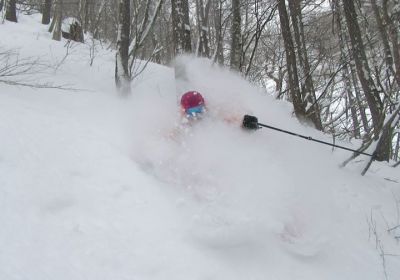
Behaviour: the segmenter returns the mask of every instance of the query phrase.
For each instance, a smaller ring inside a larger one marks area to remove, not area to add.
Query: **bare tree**
[[[363,122],[365,131],[369,132],[367,119],[365,115],[365,111],[361,109],[358,88],[356,87],[353,89],[358,92],[354,96],[352,84],[352,78],[349,67],[346,54],[346,35],[342,27],[342,19],[341,8],[338,1],[334,1],[332,4],[333,11],[336,19],[335,24],[337,25],[340,53],[340,62],[342,65],[341,73],[342,79],[347,97],[349,101],[349,104],[352,121],[353,131],[353,137],[359,138],[361,135],[358,110],[360,110],[361,118]]]
[[[54,4],[54,7],[55,13],[50,26],[48,31],[53,33],[52,39],[55,40],[60,41],[61,39],[61,30],[63,15],[63,0],[56,0]]]
[[[254,9],[253,13],[255,18],[255,22],[252,27],[248,28],[245,35],[243,33],[243,41],[242,62],[244,70],[245,76],[248,77],[252,69],[253,63],[256,59],[257,53],[258,48],[261,42],[261,37],[266,26],[273,18],[275,14],[277,7],[277,3],[271,4],[263,3],[263,1],[257,0],[254,3]]]
[[[306,115],[311,119],[317,129],[323,130],[321,121],[320,116],[320,111],[317,100],[313,80],[311,74],[311,67],[309,62],[306,43],[304,31],[304,27],[302,17],[302,6],[301,8],[302,0],[293,0],[289,2],[289,7],[290,15],[292,22],[293,31],[297,53],[297,57],[301,71],[300,70],[301,76],[300,78],[301,82],[301,93],[303,100],[307,103],[306,108],[308,108],[306,111]]]
[[[358,77],[365,95],[371,114],[374,130],[375,139],[379,139],[379,135],[382,125],[382,121],[383,105],[379,95],[379,93],[372,78],[371,72],[368,60],[365,52],[364,45],[361,35],[362,34],[358,23],[358,18],[353,1],[349,1],[343,0],[344,12],[352,48],[352,52],[357,71]]]
[[[204,0],[196,0],[196,8],[198,23],[198,31],[199,35],[198,44],[196,52],[201,56],[208,57],[210,57],[209,39],[208,30],[209,13],[211,5],[211,0],[207,0],[204,6]]]
[[[398,29],[396,26],[396,24],[392,18],[394,18],[389,15],[388,6],[388,0],[382,0],[382,8],[383,24],[387,29],[391,43],[392,47],[393,60],[395,67],[395,78],[397,82],[399,87],[400,87],[400,48],[398,40]],[[387,57],[388,63],[391,62]]]
[[[242,44],[241,39],[242,36],[241,31],[241,1],[239,0],[232,0],[232,13],[231,36],[231,42],[230,61],[230,65],[231,69],[236,69],[234,70],[240,71],[241,65]]]
[[[87,0],[79,0],[79,16],[80,24],[82,25],[84,32],[87,32],[89,23],[89,1]]]
[[[386,78],[390,79],[390,76],[395,74],[393,67],[393,58],[386,30],[385,25],[382,18],[381,13],[376,0],[370,0],[371,4],[374,14],[381,39],[385,55],[385,61],[387,70],[386,73]],[[400,86],[400,80],[397,80],[397,82]]]
[[[289,18],[286,7],[285,0],[278,0],[278,8],[281,27],[282,36],[284,41],[285,48],[287,69],[288,77],[288,89],[294,108],[294,112],[297,117],[303,121],[306,117],[305,103],[302,100],[299,85],[298,73],[297,67],[295,50],[293,40],[291,34],[289,22]]]
[[[171,0],[172,8],[172,17],[173,39],[174,49],[175,55],[185,53],[190,53],[192,49],[191,36],[191,32],[189,18],[189,7],[188,0]]]
[[[144,10],[138,9],[133,16],[134,20],[139,19],[139,14],[143,15],[139,23],[132,24],[133,28],[131,32],[133,37],[130,44],[129,59],[129,72],[131,79],[141,73],[147,65],[148,61],[152,59],[155,55],[159,53],[161,47],[157,44],[155,44],[152,50],[149,46],[149,54],[146,63],[139,62],[140,67],[134,67],[136,62],[139,55],[139,51],[143,49],[147,40],[150,36],[154,28],[155,23],[157,18],[159,14],[164,1],[162,0],[158,0],[154,4],[152,0],[146,0]]]
[[[117,49],[116,57],[115,76],[115,82],[118,90],[124,95],[130,94],[131,90],[130,86],[129,63],[129,55],[130,33],[130,0],[119,0],[119,4],[118,8],[119,12],[118,21]]]
[[[214,49],[215,49],[213,56],[213,60],[217,62],[222,65],[224,64],[223,43],[223,33],[222,12],[223,14],[222,1],[220,0],[207,0],[212,2],[213,6],[212,11],[213,9],[213,16],[215,35]]]
[[[400,122],[400,104],[399,102],[396,109],[384,124],[382,130],[382,132],[376,145],[376,147],[372,157],[362,172],[362,175],[365,175],[371,164],[374,159],[381,159],[378,157],[381,157],[386,156],[387,148],[388,143],[391,144],[391,139],[392,132],[397,124]]]

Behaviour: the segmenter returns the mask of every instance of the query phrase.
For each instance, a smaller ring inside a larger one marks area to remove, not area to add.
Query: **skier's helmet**
[[[190,116],[195,116],[204,112],[205,110],[205,102],[203,97],[199,92],[195,91],[189,91],[182,95],[181,100],[181,105],[182,109],[186,114],[187,116],[192,117]]]

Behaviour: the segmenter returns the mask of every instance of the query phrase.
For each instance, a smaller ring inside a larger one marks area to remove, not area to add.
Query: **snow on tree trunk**
[[[160,12],[164,0],[158,0],[153,10],[153,12],[150,16],[151,8],[151,0],[147,0],[145,15],[142,21],[139,26],[138,26],[136,31],[136,35],[132,40],[130,44],[130,54],[134,57],[136,57],[136,51],[144,45],[145,41],[148,37],[148,36],[153,29],[157,18]]]

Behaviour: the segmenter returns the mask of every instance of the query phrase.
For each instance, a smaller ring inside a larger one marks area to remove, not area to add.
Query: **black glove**
[[[255,130],[259,128],[258,121],[257,117],[248,115],[245,115],[243,119],[242,126],[243,128],[252,129],[250,130]]]

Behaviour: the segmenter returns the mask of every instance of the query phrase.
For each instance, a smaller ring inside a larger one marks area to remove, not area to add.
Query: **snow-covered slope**
[[[38,70],[28,75],[30,83],[46,83],[81,90],[40,89],[0,84],[0,279],[297,279],[400,279],[400,249],[396,241],[400,230],[388,230],[400,224],[399,203],[400,196],[399,171],[384,164],[374,164],[365,177],[359,175],[367,158],[361,158],[344,169],[338,167],[348,153],[265,129],[250,133],[241,129],[235,121],[227,122],[222,119],[227,116],[232,120],[246,114],[256,115],[261,122],[327,141],[331,138],[299,123],[291,115],[291,106],[257,90],[237,75],[210,65],[208,61],[182,57],[187,76],[184,86],[200,91],[207,98],[208,116],[193,126],[182,125],[178,105],[178,95],[172,69],[151,64],[133,85],[131,98],[120,98],[115,91],[113,79],[114,54],[97,46],[95,59],[90,67],[90,45],[74,44],[67,47],[65,41],[53,42],[38,16],[21,16],[18,24],[6,22],[0,25],[0,48],[19,50],[20,58],[41,59]],[[351,143],[340,143],[352,147]]]

